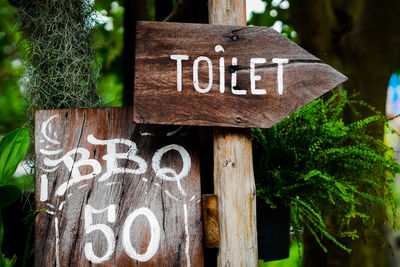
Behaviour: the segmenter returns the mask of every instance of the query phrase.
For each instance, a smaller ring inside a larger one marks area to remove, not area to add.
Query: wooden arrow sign
[[[136,61],[134,99],[134,121],[140,123],[190,125],[248,127],[269,128],[303,106],[345,81],[346,77],[271,28],[173,23],[137,22]]]

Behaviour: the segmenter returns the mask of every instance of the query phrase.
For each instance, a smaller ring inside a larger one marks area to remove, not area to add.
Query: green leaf
[[[13,267],[15,265],[17,258],[15,254],[12,259],[4,258],[3,257],[4,261],[3,263],[4,265],[2,266],[7,267]]]
[[[19,163],[22,161],[27,151],[29,144],[29,133],[28,129],[24,128],[20,128],[3,137],[0,141],[0,184],[6,184],[15,172]]]
[[[8,206],[17,200],[21,193],[21,192],[18,188],[18,187],[11,185],[1,185],[0,188],[0,210]]]
[[[25,175],[24,176],[18,177],[14,177],[9,180],[8,179],[7,185],[13,185],[17,187],[22,191],[24,192],[28,192],[33,193],[34,191],[33,175]]]

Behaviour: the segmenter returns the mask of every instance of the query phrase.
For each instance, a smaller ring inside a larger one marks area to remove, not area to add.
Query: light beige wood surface
[[[257,252],[256,202],[256,196],[253,167],[251,135],[249,130],[244,130],[225,128],[216,128],[214,135],[214,188],[215,192],[218,196],[218,205],[220,228],[220,246],[218,256],[218,266],[257,266],[258,257]],[[209,24],[246,25],[246,19],[245,0],[209,0]]]
[[[246,18],[246,4],[245,0],[208,0],[209,8],[209,24],[230,25],[245,26],[247,25]]]
[[[220,241],[218,257],[218,266],[257,266],[258,257],[257,252],[256,202],[256,194],[253,170],[252,153],[252,147],[250,135],[250,131],[246,129],[242,130],[226,128],[216,128],[214,135],[214,188],[215,192],[218,196],[218,210],[220,225]]]

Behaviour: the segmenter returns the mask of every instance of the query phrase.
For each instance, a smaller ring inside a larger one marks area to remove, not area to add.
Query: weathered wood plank
[[[203,219],[204,227],[204,235],[205,243],[208,248],[218,248],[220,240],[219,224],[218,211],[218,196],[210,194],[203,194],[202,197]]]
[[[347,78],[271,28],[257,27],[171,23],[137,22],[137,32],[134,110],[134,120],[139,123],[247,127],[269,128],[303,106],[345,81]],[[254,70],[252,74],[250,61],[258,58],[263,59],[266,63],[254,63]],[[172,60],[171,55],[183,55],[187,57]],[[208,92],[204,92],[210,84],[210,73],[212,73],[212,85]],[[198,66],[198,80],[195,76],[194,64]],[[275,63],[280,59],[287,59],[288,63]],[[210,72],[207,61],[204,57],[208,58],[212,67]],[[253,90],[251,90],[251,80],[255,81]],[[236,76],[236,87],[231,78]],[[199,91],[194,88],[197,79]],[[222,71],[220,71],[221,58],[223,58]],[[237,67],[232,61],[237,57]],[[221,18],[226,16],[219,11]],[[178,69],[182,70],[178,77]],[[214,10],[215,5],[209,8]],[[180,61],[181,67],[177,66]]]
[[[98,266],[203,266],[200,181],[199,172],[199,159],[196,144],[191,141],[196,138],[190,128],[174,127],[153,130],[155,126],[135,125],[132,121],[132,108],[109,108],[105,109],[74,109],[37,111],[36,116],[35,144],[36,158],[35,170],[36,174],[36,209],[47,209],[38,215],[36,220],[35,266],[90,266],[97,262]]]

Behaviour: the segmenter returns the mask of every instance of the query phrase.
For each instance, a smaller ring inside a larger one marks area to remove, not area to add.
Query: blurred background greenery
[[[302,248],[301,244],[296,242],[292,241],[290,248],[290,252],[289,253],[290,257],[286,259],[273,261],[265,262],[261,260],[259,260],[259,266],[262,267],[290,267],[301,266],[302,262]]]
[[[15,14],[17,10],[5,0],[0,0],[0,135],[7,133],[23,124],[25,120],[26,102],[22,97],[21,92],[23,89],[19,87],[18,81],[24,72],[24,68],[23,51],[18,47],[19,35],[17,30]]]

